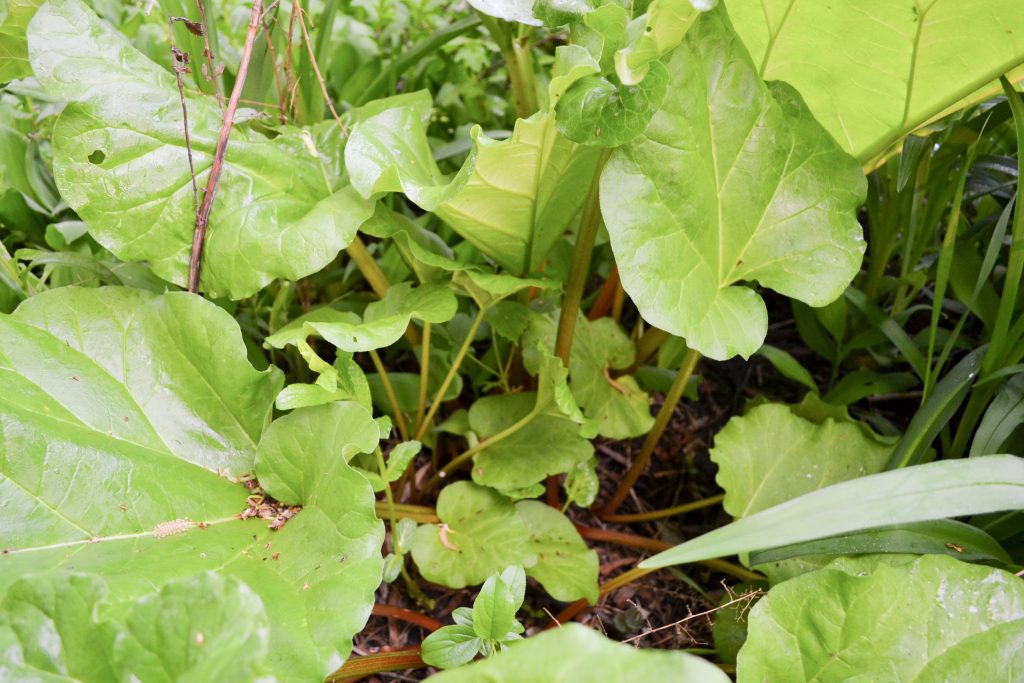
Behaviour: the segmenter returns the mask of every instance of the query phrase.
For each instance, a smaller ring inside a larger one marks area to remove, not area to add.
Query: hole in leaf
[[[101,150],[97,149],[92,152],[88,157],[90,163],[98,165],[102,163],[105,159],[105,153]]]

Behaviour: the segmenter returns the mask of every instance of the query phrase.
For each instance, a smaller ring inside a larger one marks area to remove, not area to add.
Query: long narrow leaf
[[[890,459],[888,469],[900,468],[920,463],[926,451],[939,432],[949,421],[965,399],[978,374],[987,347],[982,347],[972,352],[960,360],[941,381],[936,384],[935,389],[912,420],[900,442]]]
[[[641,568],[654,568],[715,558],[792,544],[875,527],[1024,508],[1024,458],[1008,455],[994,455],[961,460],[941,461],[863,477],[820,489],[737,521],[661,553],[641,563]]]

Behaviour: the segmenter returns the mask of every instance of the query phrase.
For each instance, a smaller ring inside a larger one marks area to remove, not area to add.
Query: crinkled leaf
[[[643,132],[664,99],[670,76],[662,62],[653,62],[646,77],[637,85],[625,85],[610,78],[597,75],[587,76],[573,83],[558,101],[556,112],[559,132],[569,139],[580,144],[611,148],[618,147],[634,139]]]
[[[436,683],[477,683],[482,680],[497,683],[577,683],[582,680],[591,683],[619,683],[623,681],[657,681],[667,683],[726,683],[730,680],[719,668],[697,656],[678,651],[641,649],[615,642],[581,624],[569,623],[513,644],[498,654],[475,663],[436,675],[430,679]]]
[[[9,586],[0,605],[0,676],[10,681],[69,681],[98,682],[118,679],[113,662],[113,644],[119,630],[117,625],[99,620],[96,607],[106,594],[106,589],[99,577],[79,574],[59,575],[20,579]]]
[[[547,476],[567,472],[580,463],[585,462],[593,455],[593,446],[580,432],[579,426],[561,414],[542,413],[534,416],[526,425],[507,437],[488,446],[475,456],[472,474],[474,482],[514,495],[520,490],[542,482]],[[474,403],[469,412],[470,426],[483,442],[531,414],[538,398],[531,391],[516,394],[493,395],[484,397]]]
[[[531,547],[538,560],[526,573],[537,580],[555,600],[570,602],[584,597],[593,605],[598,597],[598,581],[599,559],[595,551],[588,548],[569,519],[559,511],[541,502],[529,500],[516,503],[517,514],[524,520],[529,530]]]
[[[381,192],[402,191],[421,208],[435,213],[471,244],[505,268],[517,274],[535,270],[577,216],[585,200],[588,187],[578,179],[592,177],[599,150],[577,145],[557,133],[553,115],[543,113],[517,121],[511,138],[499,141],[486,137],[478,126],[472,132],[473,148],[465,164],[451,182],[446,181],[434,161],[425,135],[431,109],[430,95],[420,92],[379,101],[354,127],[345,150],[345,162],[355,188],[366,198]]]
[[[225,577],[209,572],[167,582],[157,595],[142,598],[134,604],[125,618],[125,628],[114,644],[114,657],[118,668],[143,681],[214,680],[251,680],[261,672],[270,632],[269,623],[260,598],[245,584],[233,577]]]
[[[270,629],[259,597],[240,580],[209,573],[168,581],[159,593],[139,599],[120,620],[98,619],[107,590],[101,579],[94,575],[56,573],[19,581],[10,587],[4,600],[4,617],[0,617],[0,644],[7,640],[0,663],[0,673],[8,680],[36,680],[41,671],[56,675],[51,680],[73,680],[91,683],[127,679],[151,682],[186,680],[254,680],[261,674]]]
[[[928,555],[918,558],[881,559],[877,556],[839,559],[826,568],[793,579],[773,588],[750,612],[747,640],[738,657],[739,682],[764,681],[881,680],[935,682],[958,680],[1016,680],[1024,669],[1024,582],[999,569],[966,564],[947,557]]]
[[[458,624],[444,626],[425,638],[421,646],[421,656],[426,664],[443,669],[452,668],[466,664],[474,659],[480,651],[483,645],[482,641],[476,634],[472,624]]]
[[[0,559],[0,588],[26,572],[65,569],[98,573],[108,582],[111,602],[122,605],[155,593],[170,579],[210,570],[240,579],[261,597],[272,627],[267,666],[274,676],[286,681],[318,680],[342,662],[368,615],[381,574],[382,525],[375,515],[370,485],[344,463],[345,450],[370,446],[355,435],[369,433],[370,416],[336,404],[323,408],[344,415],[345,424],[310,420],[300,410],[277,421],[263,434],[256,469],[269,495],[304,507],[279,531],[272,531],[265,520],[238,518],[248,508],[249,489],[217,473],[252,473],[259,439],[280,382],[278,372],[257,373],[249,364],[237,326],[223,310],[191,294],[153,295],[136,290],[64,288],[37,295],[0,321],[3,351],[0,396],[4,460],[0,464],[0,485],[9,515],[3,543],[9,549]],[[344,610],[321,610],[325,602],[347,605]],[[322,430],[338,435],[328,446]]]
[[[437,514],[442,524],[424,524],[417,528],[412,547],[413,558],[422,575],[428,580],[453,588],[482,584],[488,577],[501,571],[509,565],[533,565],[535,558],[530,549],[528,530],[510,500],[492,490],[463,480],[448,485],[442,490],[437,503]]]
[[[1024,63],[1024,6],[1016,0],[990,0],[980,5],[953,0],[834,3],[804,3],[787,0],[730,0],[727,6],[740,35],[765,79],[786,81],[800,91],[814,115],[846,150],[867,164],[913,130],[948,110],[992,97],[1000,88],[985,88],[1001,75]]]
[[[835,484],[787,501],[693,539],[642,562],[641,566],[658,567],[787,545],[870,528],[968,515],[1024,508],[1024,458],[1008,455],[991,455],[962,460],[945,460],[880,473]]]
[[[733,417],[715,437],[711,458],[720,467],[716,481],[727,492],[722,506],[735,518],[741,518],[822,487],[882,471],[894,447],[869,437],[864,427],[850,421],[838,421],[829,417],[817,423],[795,413],[789,405],[772,403],[755,406],[744,415]]]
[[[70,101],[53,131],[54,176],[63,198],[89,225],[90,235],[124,261],[148,260],[155,273],[180,285],[186,282],[195,218],[195,205],[189,169],[179,94],[171,71],[150,61],[133,47],[125,36],[98,18],[80,0],[52,0],[39,10],[28,28],[29,53],[35,75],[48,94]],[[202,263],[201,287],[211,295],[241,298],[252,294],[275,278],[298,279],[323,268],[354,238],[358,227],[374,209],[346,184],[340,164],[341,134],[333,122],[309,131],[284,126],[272,140],[247,124],[234,125],[210,220]],[[221,125],[221,110],[209,97],[186,97],[193,155],[199,188],[205,187]]]
[[[297,343],[309,336],[320,336],[341,350],[353,353],[387,347],[400,339],[413,318],[434,323],[447,322],[456,314],[457,302],[453,292],[445,285],[428,284],[416,287],[406,282],[390,287],[383,299],[368,305],[361,320],[356,314],[327,307],[313,311],[295,319],[265,340],[266,346],[278,348]]]
[[[812,305],[825,305],[839,296],[859,270],[865,243],[855,214],[867,187],[860,168],[814,120],[794,90],[782,84],[764,85],[721,8],[704,14],[685,40],[666,60],[672,80],[662,106],[643,135],[613,153],[601,177],[601,206],[624,286],[647,321],[686,340],[690,347],[719,361],[737,354],[747,357],[761,346],[767,329],[766,305],[753,289],[737,283],[751,280]]]

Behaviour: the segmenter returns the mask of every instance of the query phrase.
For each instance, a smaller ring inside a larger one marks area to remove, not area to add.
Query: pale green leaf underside
[[[1024,458],[1008,455],[992,455],[963,460],[945,460],[871,475],[835,484],[787,501],[705,534],[646,560],[640,566],[657,567],[697,561],[817,539],[875,527],[1024,508]]]
[[[511,138],[501,141],[491,140],[477,127],[472,131],[473,148],[461,171],[449,182],[444,178],[433,159],[425,133],[432,105],[428,93],[420,92],[380,101],[353,129],[345,151],[345,162],[354,186],[365,198],[377,193],[402,191],[422,209],[434,212],[464,238],[502,266],[517,274],[536,269],[557,240],[562,236],[583,205],[589,185],[579,179],[591,177],[600,151],[579,146],[558,134],[552,114],[538,114],[528,119],[517,121]]]
[[[63,198],[89,224],[90,234],[121,259],[133,261],[147,260],[160,277],[185,284],[196,215],[179,96],[173,75],[138,52],[122,34],[98,18],[80,0],[51,0],[37,14],[28,29],[29,52],[36,77],[47,93],[70,102],[55,126],[53,137],[54,176]],[[325,124],[310,132],[286,126],[273,141],[244,124],[234,126],[209,224],[202,266],[202,288],[212,295],[239,298],[250,295],[275,278],[297,279],[323,268],[352,240],[358,227],[374,209],[347,185],[340,168],[341,139],[337,128]],[[200,191],[205,188],[221,123],[221,112],[214,99],[186,98],[193,156]]]
[[[785,404],[765,404],[753,408],[742,416],[733,417],[716,436],[711,458],[720,467],[716,480],[727,493],[722,506],[735,518],[743,517],[828,485],[883,471],[893,448],[873,439],[856,423],[825,418],[821,423],[815,423],[796,414]]]
[[[773,588],[750,612],[747,640],[738,657],[739,683],[771,680],[793,682],[861,680],[931,683],[974,680],[1020,680],[1024,672],[1024,582],[1002,570],[968,564],[943,556],[927,555],[917,558],[902,556],[882,559],[878,556],[841,559],[821,570],[792,579]]]
[[[658,681],[662,683],[726,683],[730,680],[718,667],[696,656],[681,652],[637,648],[615,642],[579,624],[570,623],[518,642],[492,657],[433,676],[429,680],[439,683],[534,683],[541,681],[548,683],[619,683],[623,681]]]
[[[296,319],[265,340],[267,347],[280,348],[290,344],[296,345],[310,335],[320,336],[341,350],[352,353],[369,351],[389,346],[399,340],[413,318],[433,323],[443,323],[455,316],[458,301],[449,286],[431,284],[414,287],[411,282],[391,286],[383,299],[368,305],[361,320],[356,314],[327,307],[315,310]]]
[[[209,570],[239,578],[259,595],[274,626],[268,666],[283,681],[316,681],[342,662],[366,619],[380,578],[382,530],[367,481],[347,466],[340,454],[350,442],[333,439],[329,450],[314,450],[326,441],[301,420],[301,459],[287,449],[256,449],[281,379],[277,371],[258,373],[249,365],[238,328],[225,311],[191,294],[152,295],[138,290],[65,288],[40,294],[23,304],[14,315],[0,317],[0,498],[6,503],[0,534],[7,552],[0,558],[0,590],[25,573],[60,569],[96,573],[106,578],[113,604],[124,606],[156,591],[170,579]],[[280,532],[271,531],[265,520],[239,520],[250,491],[217,472],[239,475],[254,469],[272,471],[266,491],[305,506]],[[323,423],[333,430],[343,416],[345,436],[367,433],[374,425],[368,413],[354,414],[335,404],[323,408],[342,412]],[[268,434],[286,433],[295,413],[273,423]],[[346,603],[346,610],[323,610],[325,602]]]
[[[663,104],[643,135],[613,154],[601,178],[601,206],[625,288],[649,323],[686,338],[689,346],[714,359],[752,355],[762,343],[768,326],[765,304],[754,291],[737,283],[750,280],[812,305],[825,305],[838,297],[858,271],[865,245],[855,214],[867,187],[859,167],[811,117],[796,92],[780,83],[770,88],[762,83],[741,42],[732,31],[722,7],[704,14],[666,61],[672,78]]]
[[[956,0],[864,0],[828,3],[787,0],[730,0],[728,7],[738,32],[746,44],[765,79],[786,81],[799,90],[816,118],[849,152],[867,164],[916,128],[1024,62],[1024,5],[1017,0],[987,0],[981,3]]]

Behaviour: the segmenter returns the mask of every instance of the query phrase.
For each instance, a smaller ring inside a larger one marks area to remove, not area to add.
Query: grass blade
[[[783,546],[876,527],[1024,508],[1024,458],[1010,455],[995,455],[969,459],[941,461],[863,477],[821,489],[744,518],[665,551],[641,563],[641,568],[656,568]]]

